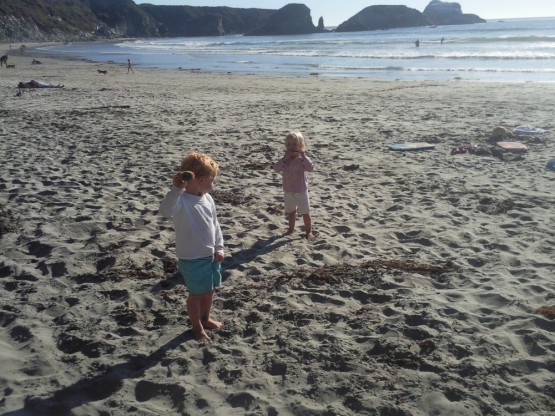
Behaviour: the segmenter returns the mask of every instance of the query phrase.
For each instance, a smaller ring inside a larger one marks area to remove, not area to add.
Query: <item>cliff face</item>
[[[131,0],[0,0],[0,41],[42,41],[91,40],[96,38],[127,37],[213,36],[228,33],[245,33],[253,28],[262,26],[277,10],[255,9],[244,9],[224,7],[206,7],[137,5]]]
[[[139,7],[156,21],[156,27],[160,36],[167,37],[194,36],[216,36],[226,34],[242,34],[260,25],[267,20],[276,11],[261,9],[240,9],[225,7],[204,7],[182,6],[156,6],[148,4],[144,4]]]
[[[303,4],[288,4],[271,15],[261,27],[246,33],[250,36],[270,35],[291,35],[315,33],[321,31],[313,24],[309,8]]]
[[[392,6],[378,5],[376,6],[370,6],[364,9],[351,18],[339,25],[335,30],[339,32],[365,31],[394,28],[414,27],[430,25],[430,21],[420,12],[414,9],[409,8],[405,6]]]
[[[131,0],[0,0],[0,41],[9,42],[20,41],[91,40],[96,38],[125,37],[151,37],[214,36],[226,34],[271,35],[289,35],[325,32],[323,17],[319,21],[317,28],[313,24],[309,8],[302,4],[289,4],[279,10],[257,9],[246,9],[223,7],[161,6],[147,4],[137,5]],[[369,6],[336,28],[340,32],[423,26],[432,24],[439,25],[476,23],[485,21],[474,14],[463,14],[459,4],[432,0],[423,13],[405,6]]]
[[[0,40],[35,40],[40,41],[51,40],[86,40],[93,39],[99,36],[105,37],[130,36],[156,36],[155,24],[150,17],[131,0],[1,0],[0,5]]]
[[[438,25],[472,24],[477,23],[485,22],[485,20],[474,14],[463,14],[459,3],[444,2],[437,0],[432,0],[425,9],[423,13],[433,24]]]
[[[131,0],[83,0],[97,18],[101,23],[97,29],[96,34],[106,36],[110,35],[117,36],[135,37],[146,36],[157,36],[156,25],[153,19],[144,11],[140,8]]]
[[[67,0],[63,2],[58,2],[46,0],[1,0],[0,5],[0,40],[62,40],[67,37],[86,39],[92,36],[99,21],[88,5],[81,0]]]

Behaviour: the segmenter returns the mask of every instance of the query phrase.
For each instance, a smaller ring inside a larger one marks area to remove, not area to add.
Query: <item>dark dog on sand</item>
[[[98,71],[97,69],[98,73],[103,74],[107,74],[108,71],[106,70],[102,70],[98,69]]]
[[[8,55],[4,55],[0,57],[0,67],[4,66],[2,65],[4,64],[8,65],[7,63],[8,59]]]
[[[6,68],[15,68],[15,64],[6,64]]]

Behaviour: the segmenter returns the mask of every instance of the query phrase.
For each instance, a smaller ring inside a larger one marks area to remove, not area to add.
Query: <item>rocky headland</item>
[[[266,35],[291,35],[317,33],[326,31],[324,17],[320,16],[315,27],[309,8],[303,4],[289,4],[278,10],[250,8],[174,6],[143,4],[137,5],[131,0],[66,0],[62,2],[53,0],[38,0],[32,4],[18,0],[3,0],[0,4],[0,41],[8,42],[31,41],[82,41],[115,38],[220,36],[227,34]],[[358,31],[420,26],[476,23],[485,21],[475,14],[463,14],[459,4],[432,0],[423,12],[403,6],[369,6],[338,26],[337,31]]]

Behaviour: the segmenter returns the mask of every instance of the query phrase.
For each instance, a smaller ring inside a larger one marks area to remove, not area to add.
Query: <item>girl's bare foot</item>
[[[205,328],[213,330],[222,328],[224,325],[224,323],[210,319],[202,323]]]
[[[309,241],[311,241],[315,239],[315,236],[310,232],[306,234],[306,239]]]
[[[203,328],[201,330],[197,332],[198,331],[193,330],[194,336],[195,334],[195,339],[202,342],[207,342],[211,341],[211,339],[206,333]]]

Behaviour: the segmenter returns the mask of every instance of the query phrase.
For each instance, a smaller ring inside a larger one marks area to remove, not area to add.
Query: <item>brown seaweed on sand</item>
[[[343,263],[335,265],[327,265],[313,270],[309,270],[302,268],[290,273],[278,276],[273,288],[279,287],[285,282],[295,279],[300,279],[305,281],[325,283],[340,283],[352,281],[363,282],[368,282],[378,280],[382,275],[384,270],[398,270],[410,273],[422,273],[437,276],[450,271],[456,271],[460,269],[450,262],[442,265],[435,265],[415,262],[411,260],[370,260],[358,265],[354,265]]]
[[[216,190],[211,193],[217,205],[218,204],[228,204],[236,206],[242,205],[249,202],[252,198],[251,196],[247,196],[239,194],[235,192],[232,192]]]
[[[555,306],[543,306],[539,308],[538,308],[533,312],[536,314],[540,314],[544,316],[549,319],[555,319]]]
[[[17,231],[19,227],[20,219],[13,214],[11,210],[3,208],[5,206],[0,205],[0,239],[4,235],[8,233],[15,232]]]

